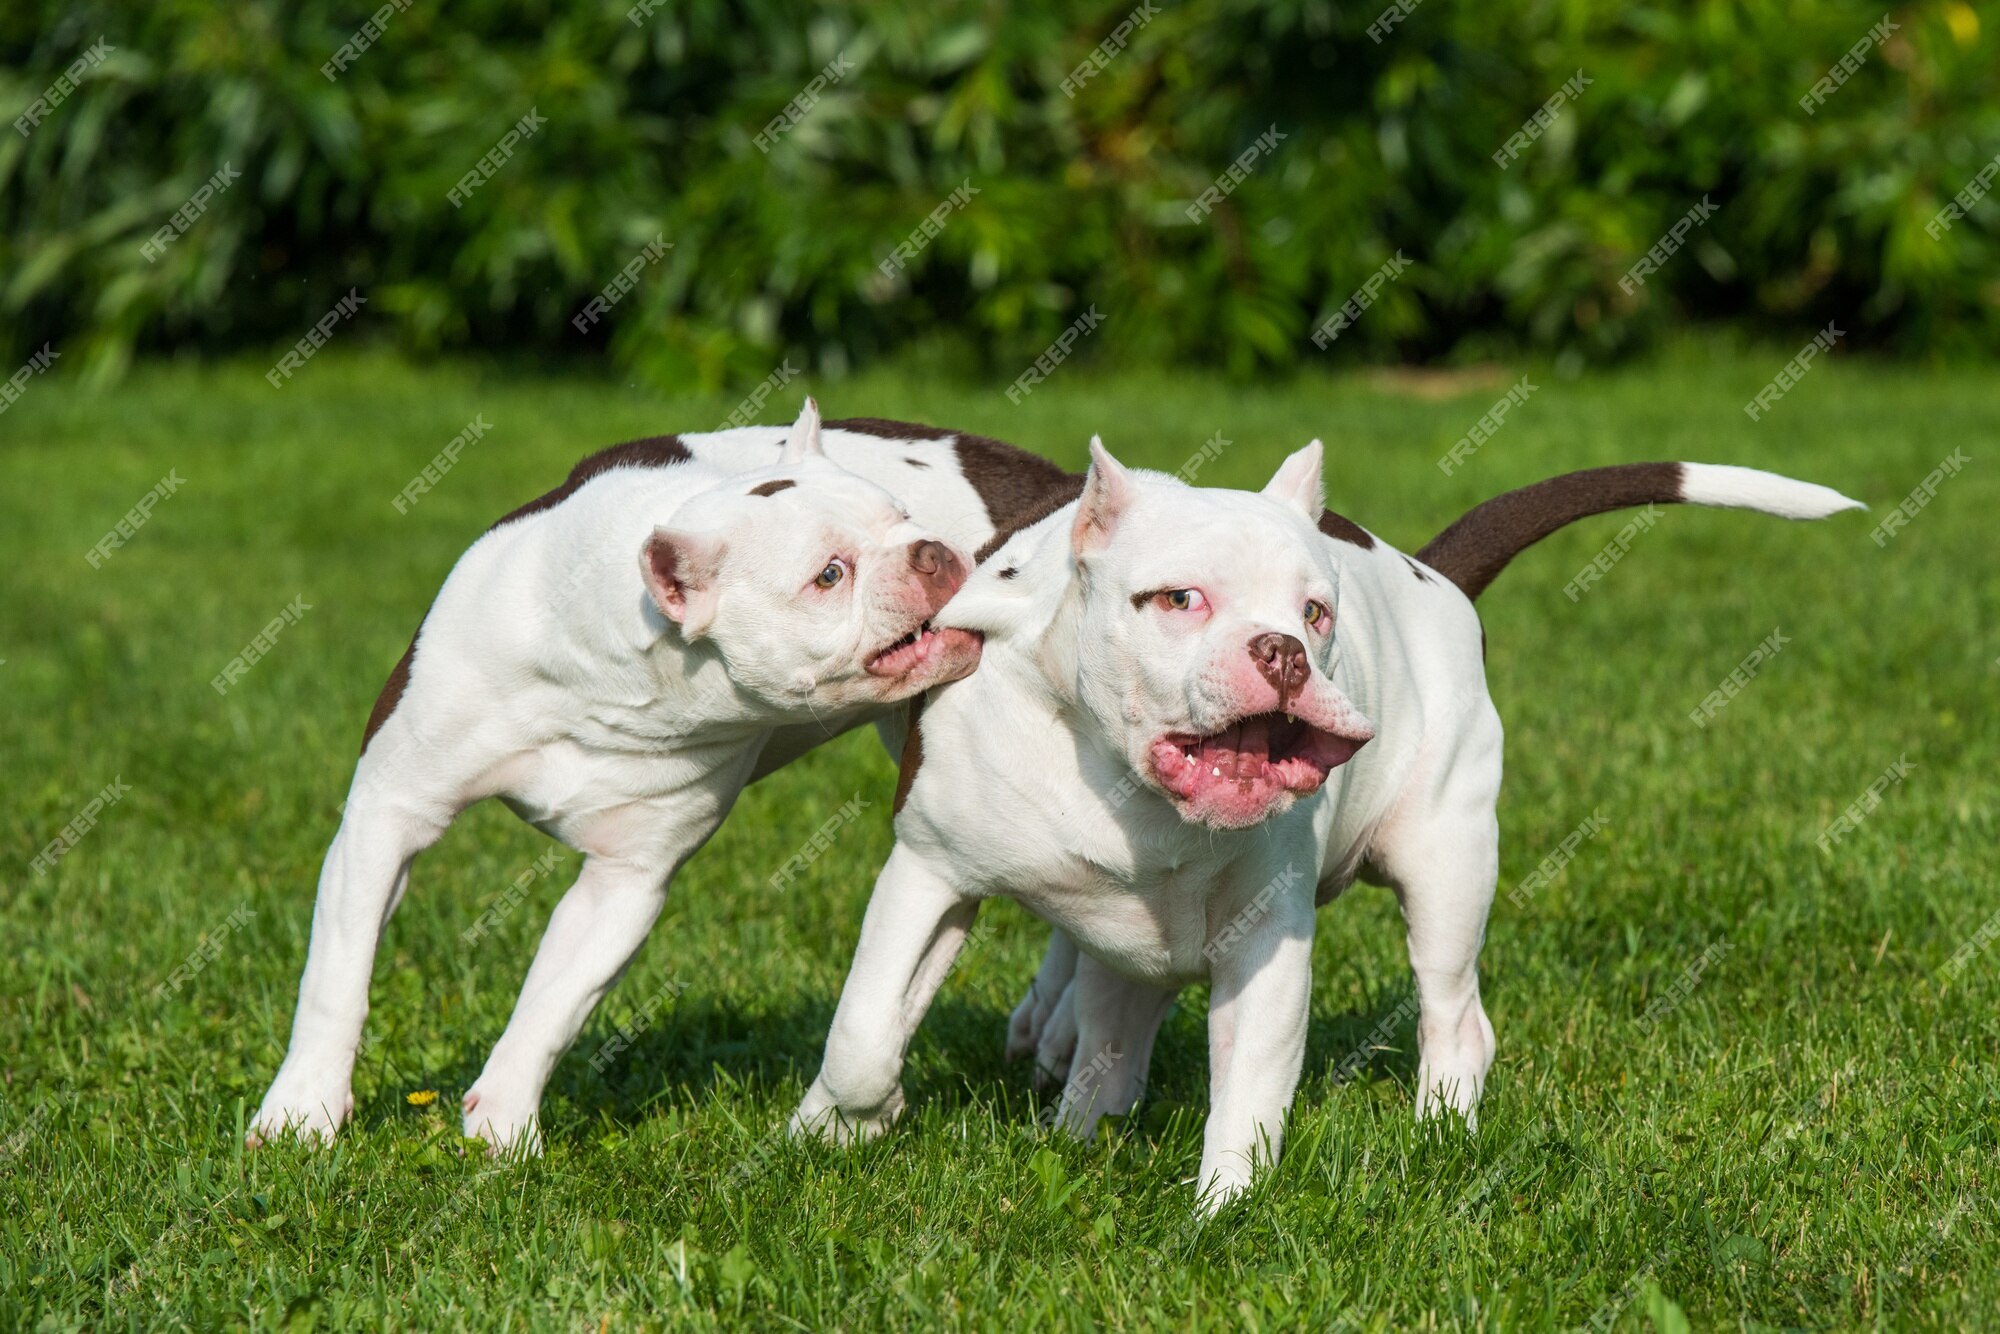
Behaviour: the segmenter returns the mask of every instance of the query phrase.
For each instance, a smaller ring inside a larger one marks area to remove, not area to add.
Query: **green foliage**
[[[1375,40],[1376,8],[1309,0],[1193,0],[1159,5],[1099,74],[1065,91],[1064,80],[1128,15],[1127,3],[982,5],[913,0],[827,6],[687,0],[628,15],[627,0],[385,5],[378,38],[329,80],[321,70],[369,17],[368,5],[306,0],[25,0],[0,15],[0,106],[24,108],[100,37],[115,49],[29,135],[0,134],[0,308],[10,355],[52,339],[97,373],[119,370],[136,349],[291,343],[351,285],[369,298],[361,323],[418,350],[470,346],[600,354],[661,383],[757,380],[784,358],[830,373],[910,345],[1009,378],[1091,304],[1106,318],[1091,355],[1250,370],[1357,357],[1470,356],[1526,344],[1576,360],[1618,356],[1684,318],[1739,319],[1786,336],[1832,319],[1857,340],[1942,352],[2000,337],[2000,204],[1989,202],[1934,240],[1924,224],[2000,150],[2000,37],[1960,0],[1892,10],[1898,28],[1809,116],[1797,102],[1883,15],[1877,7],[1787,0],[1709,0],[1684,7],[1426,0]],[[1398,251],[1415,264],[1326,352],[1309,335]],[[603,324],[580,334],[569,321],[649,240],[673,243]],[[1628,294],[1618,279],[1704,195],[1720,210],[1647,282]],[[548,122],[458,208],[446,195],[531,107]],[[226,162],[243,175],[154,260],[140,248]],[[877,268],[955,186],[979,192],[900,273]],[[1185,209],[1273,125],[1285,136],[1202,221]],[[1504,171],[1491,157],[1579,69],[1590,81]],[[757,139],[830,61],[852,66],[762,152]]]

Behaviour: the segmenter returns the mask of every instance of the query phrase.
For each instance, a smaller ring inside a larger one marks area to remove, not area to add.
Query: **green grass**
[[[353,1124],[331,1151],[238,1146],[287,1034],[315,883],[370,702],[452,561],[475,534],[603,443],[719,421],[730,403],[659,398],[600,381],[328,352],[280,392],[253,366],[147,369],[110,393],[43,376],[0,422],[0,941],[0,1328],[341,1327],[1183,1328],[1546,1328],[1583,1325],[1631,1284],[1619,1328],[1949,1328],[1995,1324],[2000,944],[1945,984],[1939,970],[1996,911],[1998,381],[1994,375],[1827,362],[1755,425],[1739,409],[1789,353],[1686,349],[1663,365],[1539,386],[1490,444],[1449,479],[1434,461],[1502,391],[1493,385],[1430,401],[1348,377],[1254,389],[1196,377],[1059,375],[1016,409],[996,389],[885,374],[818,386],[829,413],[915,417],[988,432],[1078,465],[1092,429],[1130,461],[1173,468],[1217,431],[1232,442],[1201,480],[1259,486],[1285,450],[1324,435],[1332,504],[1409,550],[1483,496],[1563,470],[1626,459],[1690,458],[1765,466],[1837,486],[1877,508],[1820,525],[1672,510],[1579,602],[1561,591],[1619,524],[1580,524],[1522,558],[1483,600],[1494,692],[1509,729],[1501,888],[1483,964],[1500,1049],[1475,1137],[1412,1124],[1412,1026],[1402,1022],[1352,1081],[1333,1072],[1407,993],[1402,934],[1391,896],[1362,887],[1320,915],[1312,1038],[1285,1161],[1247,1203],[1203,1231],[1187,1227],[1206,1078],[1200,993],[1169,1018],[1148,1103],[1116,1134],[1082,1147],[1043,1134],[1025,1071],[1000,1060],[1005,1017],[1039,955],[1042,931],[1010,904],[960,963],[911,1049],[906,1123],[850,1156],[772,1138],[812,1074],[888,830],[892,767],[870,734],[847,737],[754,789],[678,883],[658,930],[549,1087],[547,1156],[512,1167],[461,1154],[456,1104],[502,1027],[547,913],[577,862],[567,851],[493,936],[469,949],[460,934],[551,846],[496,805],[476,809],[425,858],[380,953]],[[407,516],[389,498],[477,412],[492,429]],[[1955,447],[1972,461],[1886,549],[1868,531]],[[875,804],[789,890],[769,874],[853,794]],[[1774,628],[1790,642],[1705,729],[1686,716]],[[100,570],[83,555],[170,468],[184,484]],[[28,861],[114,778],[131,789],[46,877]],[[208,682],[297,595],[311,608],[225,697]],[[1593,811],[1607,823],[1524,908],[1505,897]],[[1823,852],[1815,840],[1893,761],[1915,764],[1852,835]],[[1715,945],[1727,947],[1649,1037],[1640,1017]],[[601,1075],[589,1056],[639,1014],[653,1021]],[[214,958],[170,997],[154,994],[208,934]]]

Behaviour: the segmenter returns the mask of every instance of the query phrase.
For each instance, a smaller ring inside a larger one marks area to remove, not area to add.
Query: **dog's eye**
[[[846,568],[843,562],[837,559],[828,563],[813,582],[815,586],[823,590],[834,588],[845,577]]]
[[[1197,589],[1171,589],[1161,591],[1155,595],[1154,602],[1160,609],[1180,612],[1200,610],[1206,605],[1204,597]]]
[[[1304,604],[1303,615],[1306,625],[1316,631],[1322,631],[1331,624],[1332,614],[1325,604],[1316,599],[1311,599]]]

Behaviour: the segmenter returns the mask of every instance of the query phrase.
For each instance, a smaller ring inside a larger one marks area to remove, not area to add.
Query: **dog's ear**
[[[719,595],[717,585],[725,546],[720,536],[656,528],[640,553],[640,565],[649,595],[662,614],[679,625],[683,638],[691,642],[702,637],[713,622]]]
[[[1091,463],[1082,491],[1072,534],[1072,549],[1079,558],[1100,550],[1108,544],[1120,518],[1131,502],[1134,487],[1128,471],[1107,452],[1099,436],[1093,435],[1091,442]]]
[[[1303,513],[1308,522],[1316,525],[1322,517],[1324,506],[1322,470],[1323,464],[1323,444],[1315,438],[1307,446],[1287,457],[1261,494],[1294,507]]]
[[[814,399],[808,395],[799,416],[791,428],[780,459],[780,466],[794,465],[810,457],[824,457],[821,440],[821,416]]]

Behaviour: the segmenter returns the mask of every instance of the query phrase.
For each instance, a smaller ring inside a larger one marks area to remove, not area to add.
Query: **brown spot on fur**
[[[1327,508],[1323,513],[1318,525],[1319,530],[1325,535],[1336,540],[1344,541],[1364,549],[1371,549],[1376,543],[1372,535],[1350,520]]]
[[[372,709],[365,728],[362,751],[365,755],[368,744],[394,711],[408,683],[414,653],[422,625],[413,637],[409,646],[393,668]]]
[[[1409,557],[1404,555],[1403,559],[1415,577],[1421,582],[1431,582],[1431,576],[1424,568]]]
[[[1517,554],[1571,522],[1604,512],[1650,504],[1681,503],[1682,465],[1666,462],[1628,464],[1573,472],[1502,494],[1474,507],[1423,547],[1417,557],[1457,586],[1474,600]]]
[[[892,816],[903,809],[909,792],[923,760],[923,749],[920,731],[920,719],[925,698],[920,694],[910,701],[909,716],[905,742],[899,762],[899,776],[892,803]]]
[[[906,456],[903,461],[911,467],[928,470],[930,466],[927,462],[911,457]]]
[[[767,497],[797,485],[794,481],[787,479],[777,479],[755,486],[747,493],[751,496]]]
[[[489,528],[488,532],[527,516],[554,507],[592,479],[617,467],[664,467],[688,461],[693,457],[677,435],[664,435],[628,442],[601,450],[576,464],[562,485],[504,515]],[[410,644],[394,668],[373,706],[364,734],[362,753],[397,707],[408,683],[415,648],[421,633],[421,622]]]

